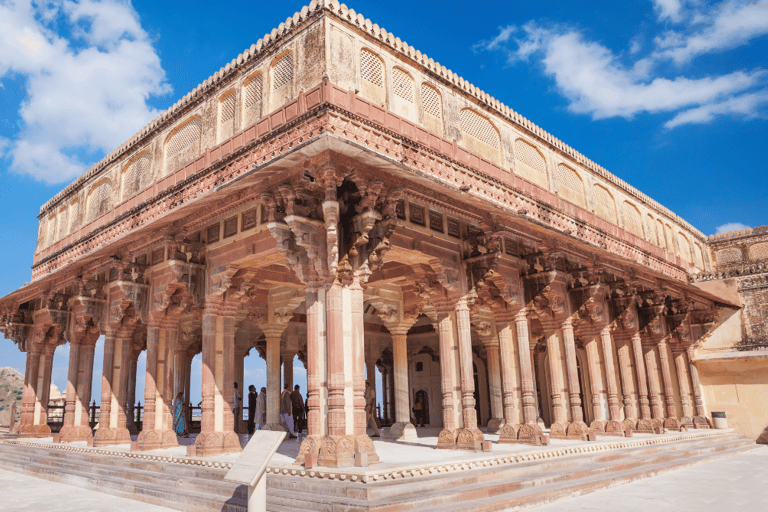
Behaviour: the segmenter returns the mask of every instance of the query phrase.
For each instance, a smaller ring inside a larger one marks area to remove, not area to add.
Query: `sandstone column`
[[[320,447],[318,462],[321,466],[342,467],[355,465],[355,452],[367,453],[369,463],[377,462],[378,458],[373,442],[365,431],[364,366],[364,345],[363,332],[364,324],[363,291],[358,277],[354,273],[344,278],[344,284],[336,280],[326,292],[327,343],[328,405],[328,435],[323,438]]]
[[[91,430],[88,422],[87,405],[90,399],[90,392],[93,363],[94,346],[98,335],[98,331],[81,336],[73,337],[70,343],[70,352],[64,421],[60,434],[61,442],[69,442],[85,440],[91,437]]]
[[[701,387],[698,374],[698,371],[693,359],[694,349],[689,346],[687,353],[693,392],[696,415],[693,420],[694,424],[706,428],[710,426],[701,392]]]
[[[664,422],[664,427],[674,429],[679,428],[679,422],[677,418],[672,380],[666,339],[661,339],[658,344],[658,348],[664,389],[664,393],[666,408],[666,418]]]
[[[39,377],[37,391],[37,399],[35,407],[35,419],[34,424],[43,429],[48,429],[47,422],[47,415],[50,392],[50,388],[53,358],[56,346],[49,337],[43,348],[40,358],[40,365],[38,373]]]
[[[621,420],[618,396],[618,388],[616,380],[616,375],[614,363],[614,354],[613,341],[609,327],[607,325],[601,330],[600,335],[604,359],[609,411],[609,424],[605,426],[608,433],[620,434],[623,430],[619,422]]]
[[[291,352],[282,352],[281,356],[283,367],[283,386],[287,385],[290,390],[293,391],[294,382],[293,381],[293,365],[295,353]]]
[[[587,357],[587,364],[589,371],[591,390],[592,413],[594,418],[590,426],[591,430],[598,432],[603,433],[605,429],[606,418],[604,416],[600,398],[601,389],[601,384],[603,380],[601,369],[598,347],[598,338],[594,332],[587,335],[588,340],[585,344],[585,350]]]
[[[172,405],[175,388],[175,378],[174,374],[175,358],[179,348],[177,340],[179,319],[175,317],[167,317],[158,314],[151,316],[148,327],[147,350],[147,360],[145,382],[145,414],[143,422],[143,428],[137,440],[139,450],[148,450],[178,446],[177,436],[173,429],[173,414]]]
[[[520,309],[515,318],[516,329],[518,348],[518,355],[520,359],[521,385],[522,394],[523,416],[525,424],[537,424],[538,416],[535,393],[534,378],[530,344],[529,339],[529,329],[527,317],[524,309]]]
[[[635,333],[632,337],[632,342],[635,359],[635,366],[640,407],[640,418],[645,421],[638,421],[637,425],[637,429],[643,431],[648,431],[652,430],[651,419],[651,411],[649,403],[647,381],[641,337],[639,333]]]
[[[677,346],[673,351],[673,355],[677,372],[680,396],[683,415],[680,421],[681,425],[692,425],[693,409],[690,398],[691,393],[690,386],[690,380],[686,358],[685,350]]]
[[[638,404],[633,400],[634,388],[634,383],[631,353],[631,340],[625,339],[620,343],[618,350],[618,355],[622,389],[625,419],[623,423],[625,427],[635,428],[638,415],[637,408]],[[631,426],[626,423],[631,421]]]
[[[282,391],[281,386],[281,376],[280,345],[282,329],[272,330],[267,329],[265,332],[266,342],[266,370],[267,376],[266,419],[267,425],[270,430],[286,430],[280,423],[280,399]]]
[[[203,314],[203,355],[202,378],[203,398],[201,432],[196,438],[195,449],[198,456],[241,451],[239,436],[234,431],[234,420],[232,410],[232,404],[234,364],[234,324],[237,305],[217,296],[208,296]]]
[[[130,433],[125,424],[125,389],[127,382],[124,377],[128,372],[123,358],[126,354],[125,345],[130,343],[130,334],[132,334],[132,327],[123,327],[119,325],[112,325],[105,332],[105,339],[101,401],[101,405],[98,430],[94,436],[94,446],[104,446],[131,443]]]
[[[518,395],[520,389],[519,376],[518,372],[519,366],[515,360],[515,335],[514,331],[513,318],[509,318],[508,320],[498,324],[497,330],[498,334],[500,359],[499,363],[502,383],[502,393],[503,415],[505,424],[514,425],[520,425],[521,407]]]
[[[459,424],[459,402],[456,396],[456,374],[455,370],[458,357],[458,350],[454,325],[454,315],[445,304],[438,310],[438,323],[437,327],[439,338],[441,377],[442,404],[443,418],[443,428],[438,437],[437,449],[455,448],[457,431]]]
[[[567,432],[568,425],[566,408],[563,399],[564,383],[560,337],[560,333],[554,325],[545,325],[544,328],[547,350],[549,358],[549,364],[551,384],[551,403],[553,415],[553,421],[550,427],[550,435],[553,437],[565,437]]]
[[[571,316],[564,317],[561,327],[565,352],[566,366],[569,394],[569,400],[572,422],[568,427],[567,434],[572,436],[583,437],[587,432],[589,428],[584,421],[582,405],[580,395],[580,384],[579,380],[573,327]]]
[[[326,326],[325,303],[326,297],[325,288],[307,288],[306,293],[307,328],[307,402],[308,412],[307,416],[308,434],[302,443],[296,460],[296,464],[303,464],[305,454],[318,454],[322,440],[328,434],[327,425],[327,407],[326,348]]]
[[[415,427],[410,421],[410,395],[408,381],[407,338],[407,334],[411,323],[390,329],[392,337],[393,349],[394,400],[395,410],[394,422],[390,429],[390,438],[400,440],[414,439],[418,437]]]
[[[455,310],[457,326],[459,363],[460,362],[461,401],[464,427],[457,433],[456,448],[480,451],[484,436],[477,426],[477,416],[475,405],[474,390],[475,392],[471,340],[471,330],[469,310],[465,296],[458,300]]]
[[[34,338],[30,334],[30,339],[27,345],[27,351],[25,377],[22,399],[22,411],[19,426],[19,433],[25,434],[25,428],[29,427],[28,433],[32,433],[31,428],[34,423],[34,412],[35,406],[38,368],[41,348],[41,344],[34,342]]]
[[[495,433],[499,431],[504,424],[504,408],[502,392],[502,379],[500,361],[500,346],[498,334],[494,338],[484,343],[487,356],[489,389],[490,393],[491,418],[488,422],[487,426],[490,431]]]
[[[659,396],[661,392],[659,378],[657,360],[654,345],[643,346],[645,360],[645,364],[648,376],[649,391],[650,397],[650,404],[652,415],[652,422],[653,426],[662,426],[664,414],[662,407],[663,405]]]

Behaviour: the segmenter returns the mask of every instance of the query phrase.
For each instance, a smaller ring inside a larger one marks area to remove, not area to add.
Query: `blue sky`
[[[506,104],[672,210],[708,235],[732,227],[768,225],[768,1],[634,0],[623,2],[519,2],[480,0],[472,2],[392,0],[388,2],[356,1],[348,5]],[[0,0],[0,235],[5,244],[0,252],[0,297],[29,281],[40,205],[95,162],[305,4],[301,2],[253,2],[63,1],[36,2]],[[24,358],[9,341],[0,339],[0,365],[24,370]],[[54,381],[62,390],[66,380],[66,353],[55,357]],[[264,379],[261,362],[250,365],[258,387]]]

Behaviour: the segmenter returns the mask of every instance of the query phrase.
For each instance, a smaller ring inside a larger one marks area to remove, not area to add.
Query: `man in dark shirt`
[[[294,427],[297,433],[300,433],[304,428],[304,403],[303,398],[300,392],[300,386],[295,384],[294,390],[291,394],[292,408],[294,423]]]
[[[256,401],[257,397],[256,393],[256,389],[254,385],[249,385],[248,404],[248,432],[249,436],[254,434],[255,430],[255,419]]]

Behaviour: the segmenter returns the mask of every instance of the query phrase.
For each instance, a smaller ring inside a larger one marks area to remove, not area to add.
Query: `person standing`
[[[259,429],[265,425],[266,421],[266,388],[262,386],[260,393],[256,399],[255,420],[256,422],[255,429]]]
[[[370,385],[369,381],[366,381],[366,387],[364,395],[366,406],[365,404],[366,420],[366,429],[370,424],[374,431],[374,435],[370,437],[380,437],[380,432],[374,415],[376,400],[376,395],[375,391]]]
[[[280,422],[286,426],[290,438],[294,438],[298,437],[294,433],[294,429],[292,411],[292,405],[290,385],[286,384],[280,400]]]
[[[174,412],[173,421],[173,428],[177,436],[187,436],[187,427],[185,410],[183,398],[183,393],[179,392],[173,402],[172,407]]]
[[[255,424],[256,402],[257,400],[256,389],[254,385],[249,385],[248,404],[248,435],[251,436],[255,433]]]
[[[233,402],[234,426],[234,431],[239,433],[240,422],[242,418],[242,395],[238,387],[238,383],[234,381]]]
[[[294,390],[291,394],[292,406],[292,411],[294,422],[294,427],[297,433],[303,432],[304,408],[304,401],[300,391],[300,386],[295,384]]]

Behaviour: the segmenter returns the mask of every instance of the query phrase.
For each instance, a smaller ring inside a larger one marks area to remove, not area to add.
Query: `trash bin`
[[[726,412],[712,412],[713,425],[715,429],[727,429],[728,427],[726,416]]]

